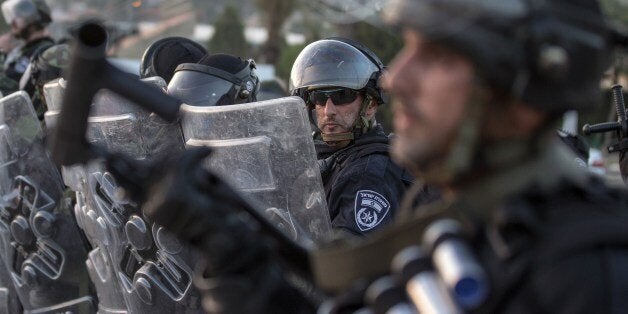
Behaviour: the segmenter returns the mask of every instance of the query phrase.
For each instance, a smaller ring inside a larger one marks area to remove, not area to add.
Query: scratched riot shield
[[[193,270],[200,255],[161,227],[146,219],[137,205],[125,198],[114,177],[107,172],[102,161],[94,161],[86,165],[69,167],[63,170],[64,181],[77,192],[77,206],[75,210],[77,220],[94,248],[90,253],[87,263],[90,274],[98,292],[100,312],[161,313],[194,313],[202,311],[200,294],[192,284]],[[101,90],[93,100],[86,137],[90,143],[106,148],[110,152],[122,153],[137,160],[153,161],[166,155],[181,153],[184,148],[182,135],[178,123],[170,124],[110,91]],[[166,83],[160,77],[143,79],[165,90]],[[44,91],[49,95],[55,95],[55,88],[63,87],[59,84]],[[47,118],[53,118],[51,113]]]
[[[324,240],[331,230],[331,225],[317,163],[309,121],[303,101],[297,97],[287,97],[267,101],[225,106],[200,107],[185,105],[181,106],[182,116],[181,123],[187,147],[206,145],[214,148],[214,152],[207,160],[207,167],[221,176],[234,187],[255,202],[271,220],[276,222],[292,238],[302,243],[308,242],[308,238],[316,243]]]
[[[92,294],[93,290],[84,263],[87,257],[88,245],[82,236],[71,212],[71,202],[69,198],[64,197],[64,187],[57,169],[49,158],[43,142],[43,132],[28,95],[24,92],[17,92],[0,99],[0,203],[0,258],[4,267],[0,272],[4,285],[8,277],[10,286],[1,288],[10,294],[15,293],[15,296],[10,296],[8,303],[0,304],[0,310],[15,311],[15,302],[19,300],[25,312],[47,313],[86,312],[94,311],[95,300]]]
[[[5,313],[17,313],[21,312],[21,306],[17,297],[16,292],[11,283],[10,276],[8,270],[5,265],[2,258],[0,258],[0,312]],[[1,207],[5,207],[4,202],[0,199],[1,204],[0,205]],[[0,91],[0,98],[4,96],[2,94]]]

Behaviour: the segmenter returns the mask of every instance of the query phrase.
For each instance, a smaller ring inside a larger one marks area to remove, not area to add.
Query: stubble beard
[[[440,146],[435,141],[425,140],[414,140],[401,136],[399,136],[392,141],[391,155],[394,161],[410,171],[417,177],[422,177],[436,167],[438,167],[439,162],[445,158],[445,154],[443,151],[442,142]]]

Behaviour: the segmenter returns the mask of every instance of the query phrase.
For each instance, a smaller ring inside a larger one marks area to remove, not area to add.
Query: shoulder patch
[[[16,62],[14,68],[16,72],[20,73],[24,73],[26,70],[30,62],[30,58],[25,56],[21,56]]]
[[[360,190],[356,192],[354,212],[356,224],[361,231],[367,231],[377,226],[384,218],[388,214],[390,207],[389,201],[379,193],[369,190]]]

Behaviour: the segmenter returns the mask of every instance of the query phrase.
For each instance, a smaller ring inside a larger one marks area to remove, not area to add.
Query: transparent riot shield
[[[24,92],[17,92],[0,99],[0,203],[0,254],[2,269],[0,278],[5,282],[7,273],[12,287],[4,287],[10,295],[13,290],[18,297],[10,301],[19,300],[25,312],[56,313],[93,311],[95,301],[92,295],[92,288],[84,265],[87,255],[87,246],[72,215],[70,200],[63,195],[64,188],[58,170],[51,161],[43,144],[43,133],[28,95]]]
[[[299,236],[301,230],[311,239],[317,242],[324,240],[331,230],[331,225],[317,163],[309,121],[303,101],[297,97],[287,97],[277,99],[252,103],[225,106],[199,107],[185,105],[181,106],[182,116],[181,123],[187,147],[205,145],[214,148],[214,152],[207,160],[207,167],[221,176],[235,188],[252,199],[261,206],[265,214],[296,240],[303,243],[308,241]]]
[[[87,264],[91,279],[95,284],[99,299],[99,312],[112,313],[124,312],[137,313],[191,313],[202,312],[200,294],[192,284],[193,268],[201,253],[194,251],[163,228],[146,219],[137,205],[124,197],[113,176],[107,172],[102,161],[95,160],[84,166],[64,167],[63,174],[64,181],[77,192],[76,219],[94,248],[89,254]],[[110,91],[101,90],[94,99],[88,123],[87,140],[93,144],[105,147],[108,151],[121,153],[139,160],[151,161],[169,155],[180,153],[184,148],[182,135],[178,123],[170,124]],[[50,84],[44,92],[51,96],[56,94],[56,88],[63,90],[63,86]],[[145,80],[165,89],[164,79],[154,77]],[[55,117],[54,113],[46,114],[46,124]]]

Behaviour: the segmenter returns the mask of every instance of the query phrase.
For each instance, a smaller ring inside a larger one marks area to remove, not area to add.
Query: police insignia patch
[[[359,190],[356,194],[354,211],[356,224],[361,231],[367,231],[377,226],[389,212],[390,204],[382,195],[376,192],[368,190]]]
[[[27,57],[22,57],[16,62],[15,66],[15,70],[19,73],[24,73],[30,62],[30,59]]]

